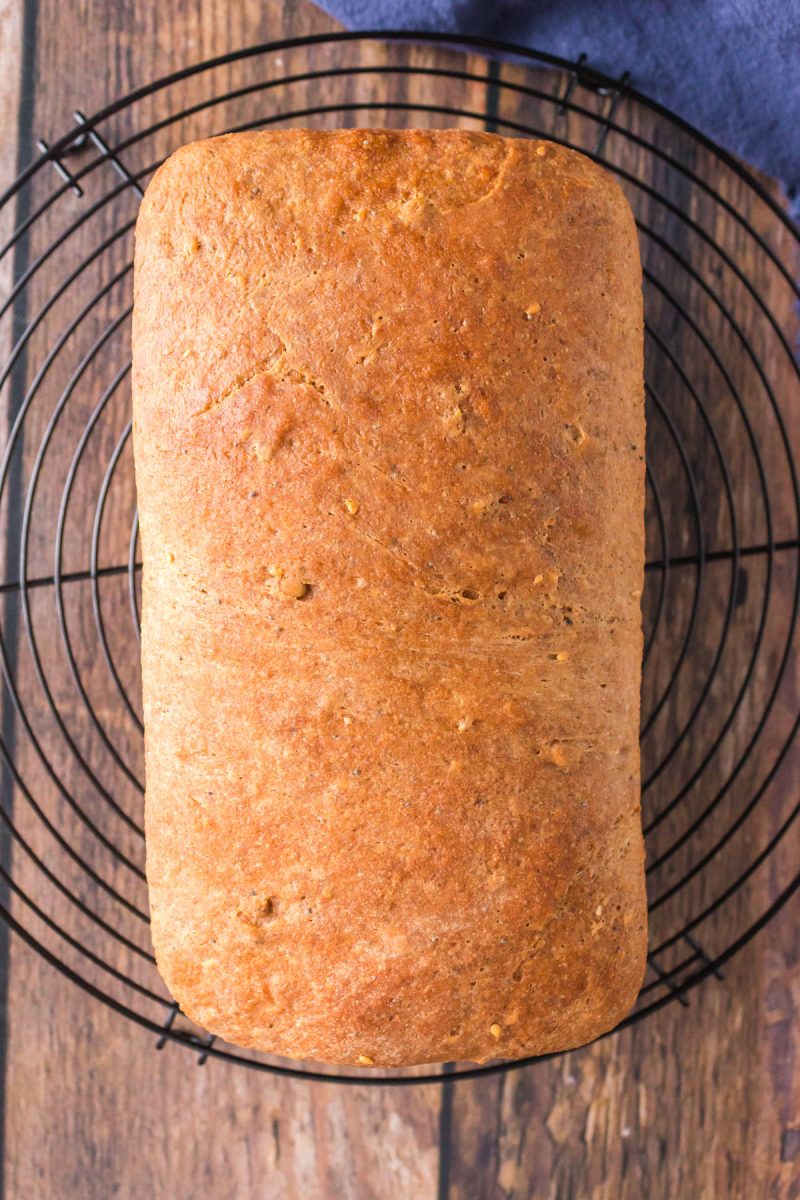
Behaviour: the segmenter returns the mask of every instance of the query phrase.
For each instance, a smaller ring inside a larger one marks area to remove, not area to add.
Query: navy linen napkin
[[[590,66],[614,76],[629,70],[633,86],[696,126],[735,154],[783,182],[797,212],[800,207],[800,0],[561,0],[323,0],[322,7],[351,29],[408,29],[466,34],[517,43],[573,60],[585,51]]]

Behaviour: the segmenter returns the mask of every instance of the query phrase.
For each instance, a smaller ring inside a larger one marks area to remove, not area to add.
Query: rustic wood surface
[[[149,1036],[85,995],[2,926],[4,1127],[3,1195],[10,1200],[195,1200],[308,1200],[313,1197],[347,1200],[568,1200],[792,1200],[800,1195],[800,1074],[794,1068],[800,1045],[800,897],[795,896],[772,924],[728,965],[725,985],[708,984],[692,994],[690,1014],[676,1004],[602,1043],[520,1072],[473,1082],[393,1089],[283,1081],[216,1061],[200,1069],[192,1057],[173,1045],[156,1055]],[[79,5],[53,0],[0,0],[0,183],[31,159],[35,136],[54,137],[66,128],[74,107],[92,112],[116,96],[176,68],[251,43],[335,28],[330,20],[306,0],[240,0],[171,0],[136,4],[105,0]],[[77,638],[91,599],[77,592],[67,616]],[[48,534],[32,530],[32,556],[48,563]],[[66,687],[58,702],[69,717],[74,694]],[[782,787],[796,787],[797,758]],[[160,114],[157,97],[148,110],[153,120]],[[64,779],[73,768],[64,753]]]

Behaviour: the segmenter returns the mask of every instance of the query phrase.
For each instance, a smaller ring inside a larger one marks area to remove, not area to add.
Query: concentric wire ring
[[[167,1042],[278,1074],[384,1084],[441,1080],[441,1074],[317,1071],[218,1045],[177,1014],[156,973],[149,944],[143,867],[141,718],[138,673],[138,529],[131,469],[129,334],[132,230],[141,187],[170,150],[197,136],[278,125],[464,125],[520,136],[547,136],[605,162],[628,193],[639,227],[645,271],[648,416],[648,547],[642,728],[643,790],[651,912],[650,972],[629,1024],[677,999],[713,974],[759,930],[800,883],[788,845],[800,807],[784,779],[798,724],[792,684],[798,649],[800,494],[796,470],[800,375],[792,346],[799,236],[772,196],[731,157],[630,87],[575,63],[496,43],[423,35],[427,47],[407,45],[412,35],[330,35],[256,47],[190,68],[121,99],[56,140],[0,198],[0,216],[16,212],[17,226],[0,251],[13,259],[15,284],[0,311],[0,332],[9,348],[0,380],[8,385],[8,435],[0,469],[0,522],[7,547],[0,591],[0,663],[5,687],[0,752],[4,761],[2,820],[8,843],[0,868],[2,913],[25,940],[90,993]],[[520,1064],[495,1064],[447,1076],[471,1077]],[[485,56],[506,53],[516,61],[488,71]],[[152,96],[169,115],[153,120]]]

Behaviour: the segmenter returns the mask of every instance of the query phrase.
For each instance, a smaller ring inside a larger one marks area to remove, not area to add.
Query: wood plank
[[[19,167],[19,141],[20,125],[24,127],[27,110],[22,91],[23,64],[25,60],[23,42],[25,25],[22,0],[0,0],[0,45],[4,50],[4,69],[0,75],[0,178],[4,185],[17,175]],[[6,1048],[9,1004],[8,983],[8,963],[11,935],[8,926],[0,919],[0,1092],[6,1096]],[[0,297],[6,298],[13,284],[14,262],[10,255],[0,262]],[[10,237],[17,217],[16,204],[0,212],[0,245]],[[12,322],[6,322],[0,329],[0,362],[5,362],[13,344],[14,331]],[[0,862],[5,872],[10,863],[10,845],[6,829],[0,824]],[[0,389],[0,408],[4,416],[10,404],[10,388],[7,384]],[[4,564],[8,553],[5,524],[0,527],[0,554]],[[0,1163],[5,1158],[5,1126],[0,1124]],[[0,904],[8,904],[8,890],[4,881],[0,879]],[[6,773],[0,770],[0,785],[6,795],[9,784]],[[4,738],[10,727],[10,721],[3,719],[2,732]],[[2,429],[5,438],[6,424],[4,419]]]

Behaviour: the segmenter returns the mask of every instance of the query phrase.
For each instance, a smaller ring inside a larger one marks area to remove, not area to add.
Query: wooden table
[[[690,1016],[678,1005],[669,1006],[642,1024],[577,1053],[509,1075],[465,1083],[391,1090],[279,1081],[215,1061],[199,1070],[192,1057],[173,1045],[157,1056],[147,1036],[78,990],[17,939],[2,933],[5,1041],[2,1067],[5,1098],[3,1194],[10,1200],[150,1200],[325,1198],[344,1200],[552,1198],[559,1200],[756,1200],[800,1196],[800,1074],[794,1068],[800,1048],[800,897],[795,897],[774,922],[729,965],[725,987],[711,983],[692,994]],[[332,21],[306,1],[167,0],[163,3],[68,5],[59,0],[0,0],[0,177],[5,184],[33,155],[32,136],[54,136],[65,128],[74,107],[93,112],[112,98],[178,67],[250,43],[334,28]]]

